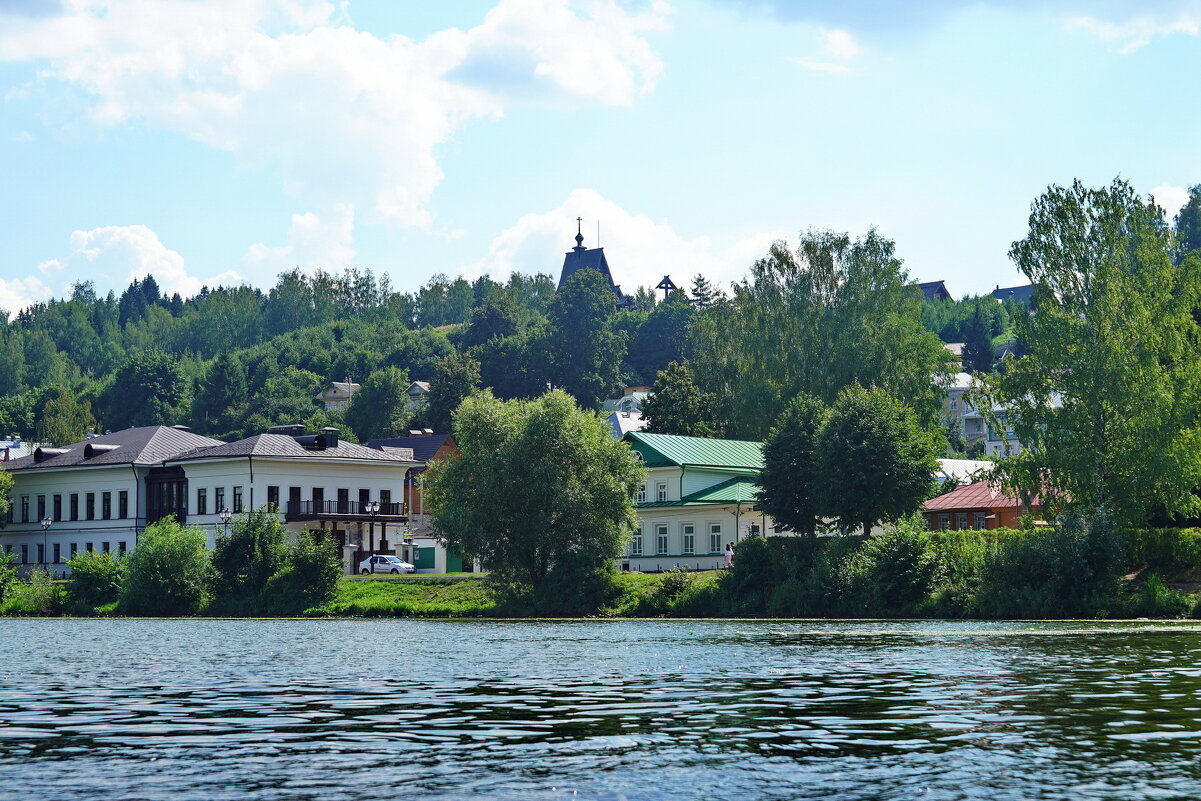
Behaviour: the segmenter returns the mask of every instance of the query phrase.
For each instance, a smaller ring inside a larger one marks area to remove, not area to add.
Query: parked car
[[[387,573],[394,574],[415,572],[415,565],[403,561],[394,555],[373,555],[362,561],[359,565],[359,574]]]

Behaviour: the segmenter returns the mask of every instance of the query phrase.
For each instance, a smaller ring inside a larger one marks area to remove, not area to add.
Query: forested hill
[[[70,298],[29,307],[4,325],[0,354],[0,433],[56,443],[75,441],[89,430],[155,424],[183,424],[202,434],[225,438],[255,434],[274,424],[336,425],[359,440],[393,434],[415,425],[445,431],[461,398],[482,386],[505,398],[535,397],[551,386],[565,388],[585,407],[597,408],[623,386],[661,382],[655,429],[761,439],[788,399],[803,391],[827,399],[852,382],[885,387],[935,425],[939,400],[931,379],[950,368],[947,353],[923,319],[923,302],[893,253],[893,244],[873,232],[859,240],[828,232],[807,235],[794,253],[777,244],[727,296],[700,275],[665,299],[641,288],[631,308],[616,310],[609,283],[596,271],[582,270],[557,293],[551,275],[513,275],[504,285],[484,277],[473,282],[437,275],[415,293],[400,293],[369,271],[284,273],[268,292],[248,287],[205,289],[193,298],[164,297],[152,276],[132,283],[121,293],[99,297],[89,283],[76,285]],[[327,414],[313,398],[328,381],[348,378],[362,385],[348,411]],[[411,381],[429,381],[428,406],[414,418],[405,410]],[[813,271],[814,258],[840,267]],[[658,376],[673,361],[682,367]]]

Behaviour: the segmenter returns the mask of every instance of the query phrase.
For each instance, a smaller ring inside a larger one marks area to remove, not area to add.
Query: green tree
[[[692,279],[691,299],[694,306],[699,310],[710,308],[726,298],[721,289],[715,286],[702,274],[698,274]]]
[[[642,412],[647,424],[645,430],[649,433],[702,437],[716,436],[712,423],[711,400],[700,391],[688,366],[674,362],[658,373],[650,395],[643,401]]]
[[[821,493],[825,489],[817,454],[818,439],[828,411],[821,402],[809,395],[798,395],[789,404],[765,440],[763,453],[764,467],[759,476],[760,495],[759,506],[782,528],[815,537],[819,518],[823,512],[826,500]]]
[[[1140,525],[1153,507],[1170,514],[1201,511],[1194,488],[1201,484],[1201,331],[1194,313],[1201,305],[1201,253],[1188,255],[1176,266],[1172,259],[1173,240],[1158,206],[1141,199],[1127,183],[1117,179],[1107,188],[1091,189],[1076,181],[1069,187],[1052,186],[1032,206],[1027,237],[1015,243],[1009,255],[1034,285],[1036,313],[1015,319],[1016,333],[1028,352],[991,377],[979,408],[1004,407],[1024,451],[1002,463],[1003,478],[1023,492],[1041,494],[1046,508],[1110,509],[1119,525]]]
[[[386,367],[371,374],[354,394],[346,414],[346,421],[354,430],[360,440],[365,442],[372,439],[395,436],[405,429],[410,416],[407,410],[408,397],[407,392],[410,383],[407,371],[392,367]]]
[[[520,330],[521,315],[517,307],[506,294],[492,293],[478,306],[473,310],[470,324],[466,333],[465,344],[468,348],[482,345],[494,338],[502,338],[514,335]]]
[[[913,411],[883,390],[852,384],[841,392],[830,409],[829,416],[820,431],[817,443],[819,473],[825,485],[822,491],[824,513],[837,520],[842,529],[848,531],[861,526],[867,535],[878,521],[895,521],[917,510],[933,493],[937,457],[945,448],[941,436],[922,427]]]
[[[80,551],[71,557],[67,564],[71,571],[67,585],[67,598],[69,610],[75,614],[88,615],[93,614],[98,606],[110,604],[117,601],[128,572],[128,561],[123,557],[107,553]]]
[[[240,409],[247,402],[248,394],[246,371],[236,353],[224,352],[219,354],[207,373],[204,380],[198,384],[192,405],[192,417],[196,425],[203,431],[218,431],[228,429],[234,421],[229,419],[228,411]]]
[[[586,269],[576,272],[565,284],[550,305],[546,358],[551,370],[551,381],[574,396],[582,406],[595,409],[620,386],[621,364],[625,356],[626,344],[624,337],[613,331],[611,325],[615,312],[615,297],[606,278],[595,270]]]
[[[279,614],[298,614],[312,607],[318,607],[333,600],[336,594],[337,585],[342,573],[342,565],[336,549],[330,542],[318,543],[309,531],[299,533],[295,542],[287,547],[285,565],[268,580],[264,593],[262,607],[264,611]]]
[[[1175,230],[1177,238],[1177,251],[1181,259],[1194,250],[1201,249],[1201,184],[1190,187],[1188,200],[1175,217]]]
[[[200,528],[182,526],[172,518],[165,518],[146,527],[139,538],[137,546],[127,558],[130,572],[121,589],[120,609],[131,615],[171,616],[195,614],[202,608],[211,579],[212,565],[205,543],[207,537]]]
[[[647,316],[646,321],[638,328],[626,359],[638,375],[640,381],[648,380],[671,362],[681,362],[688,356],[688,330],[694,311],[693,305],[682,291],[677,290],[656,306]]]
[[[612,437],[609,427],[595,415],[580,409],[567,394],[555,390],[534,401],[499,401],[485,391],[465,399],[455,416],[454,433],[462,454],[455,459],[431,464],[427,481],[427,499],[434,525],[451,548],[480,560],[501,583],[539,589],[557,573],[590,574],[605,570],[622,551],[637,523],[631,499],[645,472],[625,443]]]
[[[182,401],[185,385],[179,362],[175,357],[161,351],[150,350],[133,353],[123,362],[103,397],[105,426],[114,430],[136,426],[163,425],[170,424],[177,414],[177,408]]]
[[[873,231],[853,242],[846,234],[808,232],[794,252],[780,242],[752,267],[750,278],[735,287],[735,298],[699,314],[693,325],[693,353],[690,364],[702,389],[715,395],[717,418],[726,434],[744,439],[762,439],[793,396],[805,392],[829,404],[843,388],[853,383],[881,387],[912,404],[924,422],[934,424],[941,404],[934,377],[950,370],[951,358],[937,337],[921,324],[922,299],[894,254],[894,243]]]
[[[978,305],[972,316],[964,327],[963,334],[964,339],[963,360],[964,367],[973,372],[981,372],[986,373],[992,371],[994,355],[992,340],[987,323]]]
[[[92,430],[96,428],[96,421],[91,412],[91,404],[86,401],[77,401],[68,388],[60,387],[54,390],[54,394],[47,400],[43,408],[38,426],[38,439],[56,446],[60,446],[80,441]]]
[[[287,557],[287,528],[279,521],[277,513],[261,508],[236,519],[227,535],[218,538],[212,553],[214,596],[219,599],[241,600],[257,598],[266,587],[269,579],[285,566]]]
[[[445,432],[451,429],[452,416],[463,400],[479,388],[480,380],[480,362],[468,354],[453,354],[438,360],[426,399],[426,406],[421,416],[426,426],[436,431]]]

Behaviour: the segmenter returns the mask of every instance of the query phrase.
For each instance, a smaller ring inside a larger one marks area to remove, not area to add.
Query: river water
[[[420,620],[254,621],[1,620],[0,625],[0,797],[7,799],[355,799],[359,798],[628,799],[1124,799],[1201,798],[1201,628],[1192,624],[1072,623],[639,621],[520,622]]]

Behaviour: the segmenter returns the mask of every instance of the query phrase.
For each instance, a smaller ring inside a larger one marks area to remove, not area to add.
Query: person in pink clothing
[[[726,565],[728,568],[733,566],[734,560],[734,552],[732,543],[727,543],[725,547],[725,557]]]

